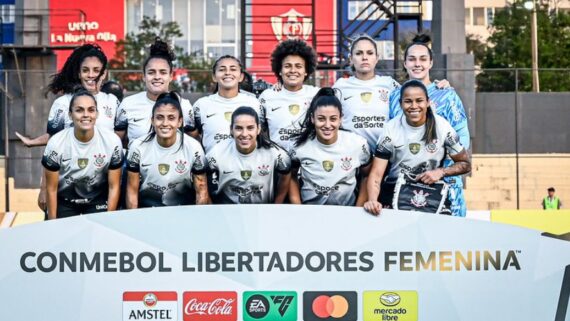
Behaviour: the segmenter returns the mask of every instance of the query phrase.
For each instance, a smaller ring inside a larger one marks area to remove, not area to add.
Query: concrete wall
[[[477,134],[473,141],[473,153],[490,154],[515,153],[515,108],[518,108],[518,141],[519,153],[566,153],[570,151],[570,93],[520,93],[516,95],[512,93],[476,93],[476,111],[475,129]]]

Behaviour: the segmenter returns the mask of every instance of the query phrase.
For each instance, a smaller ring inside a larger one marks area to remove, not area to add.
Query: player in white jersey
[[[264,91],[259,98],[271,140],[288,151],[291,144],[290,139],[291,135],[300,133],[300,124],[305,117],[305,113],[319,88],[309,85],[304,85],[304,81],[314,73],[317,61],[315,51],[303,41],[298,39],[292,39],[281,42],[272,53],[271,58],[272,70],[278,80],[279,85]]]
[[[290,159],[286,151],[265,137],[265,134],[261,132],[259,117],[256,111],[250,107],[238,107],[231,116],[231,134],[233,139],[227,140],[215,145],[206,156],[216,192],[215,202],[225,204],[249,204],[272,203],[283,203],[288,191],[290,179]]]
[[[107,129],[95,126],[98,111],[96,99],[88,92],[84,90],[80,90],[72,97],[68,113],[73,122],[73,127],[65,129],[54,135],[49,141],[43,155],[42,161],[46,178],[47,194],[48,218],[52,219],[90,213],[115,210],[119,199],[120,170],[123,160],[122,146],[119,138]]]
[[[415,180],[427,184],[433,184],[448,176],[464,174],[470,171],[471,166],[469,157],[465,149],[460,143],[456,132],[447,121],[433,112],[431,108],[427,90],[421,81],[415,80],[410,80],[401,87],[400,103],[404,114],[388,122],[384,131],[379,140],[370,174],[368,178],[368,199],[364,206],[365,210],[374,214],[379,214],[382,206],[389,207],[392,203],[392,198],[395,182],[399,173],[405,173],[417,179]],[[446,153],[456,162],[449,167],[441,167]],[[384,184],[381,182],[388,165],[390,163],[389,173]],[[380,194],[380,202],[377,200]]]
[[[115,123],[115,131],[123,140],[126,135],[129,142],[148,134],[151,128],[151,120],[153,107],[157,98],[160,94],[168,92],[170,84],[173,78],[173,62],[176,58],[173,51],[170,48],[167,43],[157,38],[150,48],[150,54],[143,64],[143,78],[146,90],[137,94],[124,98],[119,107]],[[197,137],[197,132],[195,128],[193,110],[190,102],[186,99],[180,99],[184,117],[184,131],[193,136]]]
[[[295,143],[290,152],[292,161],[291,180],[289,195],[291,203],[296,204],[304,203],[308,204],[362,206],[366,198],[366,177],[369,169],[370,153],[366,140],[359,135],[340,129],[342,114],[342,105],[332,88],[322,88],[316,95],[311,104],[304,121],[301,133],[295,137]],[[297,174],[300,169],[300,179],[297,178]],[[357,196],[357,183],[359,188]]]
[[[401,86],[391,76],[379,76],[375,74],[375,67],[379,58],[376,44],[373,39],[368,36],[364,35],[355,39],[352,44],[350,54],[350,61],[354,75],[349,78],[339,78],[333,87],[337,88],[341,91],[341,95],[340,99],[343,106],[343,115],[342,124],[343,128],[358,134],[366,139],[372,151],[373,150],[384,125],[388,121],[389,113],[389,97],[393,90],[397,89]]]
[[[160,94],[152,109],[152,128],[151,133],[132,142],[127,159],[128,178],[127,195],[127,208],[185,205],[193,203],[192,189],[194,187],[196,204],[209,204],[210,200],[207,189],[207,185],[205,172],[206,166],[203,150],[198,141],[182,132],[183,115],[178,95],[173,92]]]
[[[61,70],[54,75],[48,86],[48,92],[58,95],[64,94],[55,100],[50,110],[48,118],[46,133],[35,138],[30,138],[16,132],[16,134],[26,147],[42,146],[46,145],[50,137],[63,129],[72,125],[72,121],[69,117],[69,109],[71,98],[75,89],[82,87],[87,90],[96,97],[99,114],[97,121],[98,126],[112,129],[113,124],[118,104],[118,100],[112,95],[100,92],[100,87],[102,82],[106,75],[107,58],[99,46],[95,44],[86,44],[74,49],[74,50],[65,62]],[[40,193],[38,197],[38,205],[42,210],[46,211],[45,185],[45,181],[42,176],[41,183]]]
[[[213,81],[216,82],[216,91],[214,94],[198,99],[194,105],[195,123],[202,136],[202,144],[207,154],[217,143],[231,139],[230,130],[231,115],[238,107],[245,106],[251,107],[259,114],[261,121],[263,118],[261,111],[259,101],[250,94],[241,93],[239,90],[239,84],[244,78],[243,67],[238,59],[228,54],[217,59],[213,66]]]

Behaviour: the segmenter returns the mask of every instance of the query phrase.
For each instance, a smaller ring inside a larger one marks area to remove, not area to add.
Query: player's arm
[[[356,205],[358,207],[363,207],[364,203],[366,202],[368,198],[368,194],[367,187],[368,176],[370,172],[371,165],[370,163],[360,168],[360,172],[359,174],[360,178],[359,189],[359,193],[357,198]]]
[[[16,131],[15,133],[16,135],[26,147],[28,147],[45,146],[51,136],[47,133],[46,133],[35,138],[30,138],[21,134],[20,133]]]
[[[59,171],[52,171],[44,168],[44,173],[46,180],[47,210],[48,208],[48,219],[57,219],[57,195],[59,176]]]
[[[289,199],[292,205],[293,204],[302,204],[301,200],[300,187],[298,180],[298,176],[299,166],[297,165],[292,165],[291,170],[290,176],[289,193]]]
[[[195,188],[196,194],[196,204],[199,205],[211,204],[212,203],[208,192],[207,175],[204,173],[200,174],[195,174],[193,178],[194,190]]]
[[[367,201],[363,205],[364,209],[368,212],[376,215],[380,214],[382,206],[378,201],[378,197],[381,191],[381,182],[388,165],[388,159],[374,157],[370,171],[367,180]]]
[[[121,168],[120,167],[116,169],[108,169],[108,189],[109,187],[108,196],[108,202],[107,200],[108,211],[115,211],[118,205],[120,194],[121,169]]]
[[[140,176],[139,172],[128,171],[127,184],[126,199],[126,203],[127,209],[134,209],[138,208],[138,197],[140,181]]]
[[[282,174],[278,174],[278,182],[277,189],[274,202],[276,204],[282,204],[284,201],[289,191],[289,187],[291,182],[291,174],[290,172]]]

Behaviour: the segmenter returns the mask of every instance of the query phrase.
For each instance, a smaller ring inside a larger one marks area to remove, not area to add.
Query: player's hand
[[[427,171],[417,176],[416,175],[416,180],[422,182],[422,183],[430,185],[442,179],[444,175],[444,173],[443,168],[438,168],[433,170]]]
[[[436,88],[439,89],[446,89],[452,87],[447,79],[442,79],[444,80],[435,80],[434,83],[436,84]]]
[[[16,131],[15,134],[22,142],[26,147],[31,147],[31,139],[23,135]]]
[[[379,215],[382,209],[382,207],[381,203],[375,200],[371,200],[373,201],[366,201],[363,206],[366,211],[374,215]]]
[[[37,202],[38,206],[41,210],[45,212],[47,209],[47,193],[45,188],[40,188],[40,192],[38,196]]]

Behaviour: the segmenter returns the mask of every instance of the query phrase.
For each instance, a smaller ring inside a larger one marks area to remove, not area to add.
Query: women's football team
[[[422,35],[415,38],[405,51],[403,66],[410,80],[401,85],[391,77],[376,75],[376,67],[379,57],[375,41],[364,34],[354,39],[350,51],[351,77],[339,79],[333,87],[317,88],[304,83],[316,70],[316,53],[303,40],[287,40],[277,45],[271,56],[271,67],[279,84],[261,93],[258,100],[253,94],[239,89],[245,75],[243,66],[237,58],[229,55],[218,58],[212,66],[212,79],[216,85],[214,94],[199,99],[194,105],[169,88],[173,77],[175,55],[169,45],[157,38],[142,68],[145,91],[127,97],[120,103],[114,95],[101,92],[102,81],[106,76],[107,58],[97,45],[89,44],[76,48],[48,86],[53,94],[64,94],[55,101],[50,111],[46,134],[32,139],[16,133],[27,147],[47,145],[42,160],[44,174],[38,203],[50,219],[127,208],[200,204],[244,204],[277,203],[358,206],[375,215],[392,206],[395,182],[401,173],[412,174],[418,182],[428,185],[443,181],[449,185],[448,205],[453,216],[466,216],[460,175],[470,172],[469,139],[466,115],[460,98],[445,80],[437,84],[429,78],[433,60],[428,38]]]

